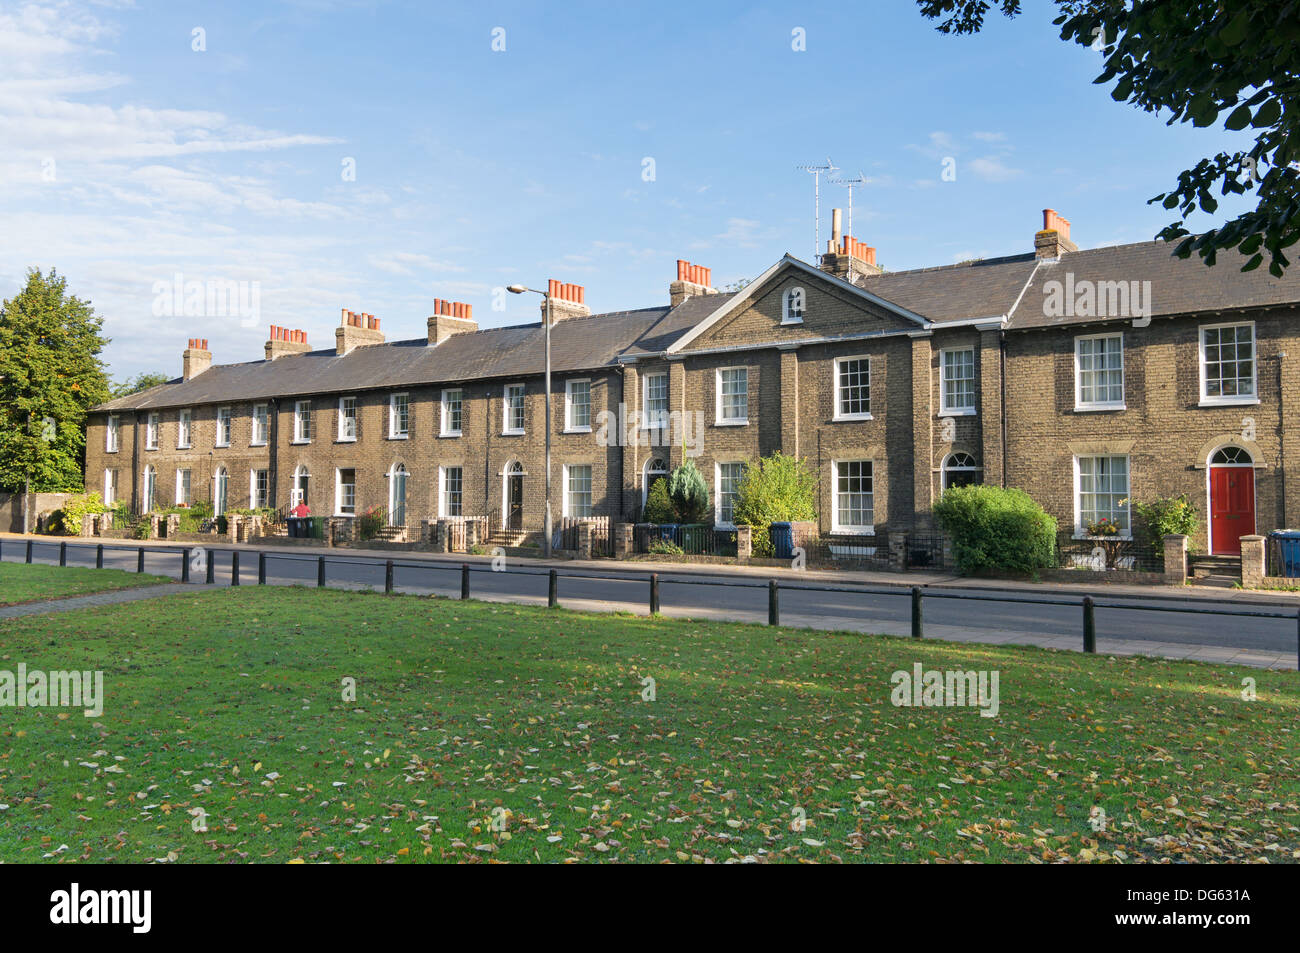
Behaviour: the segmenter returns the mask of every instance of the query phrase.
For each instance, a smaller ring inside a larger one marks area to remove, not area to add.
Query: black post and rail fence
[[[588,579],[627,584],[649,582],[648,611],[653,617],[661,614],[661,592],[664,586],[696,586],[767,590],[768,625],[780,626],[780,592],[828,593],[889,598],[910,598],[911,638],[924,639],[924,601],[936,599],[967,600],[972,602],[1075,607],[1081,610],[1081,650],[1086,653],[1097,653],[1097,609],[1137,612],[1192,613],[1224,617],[1290,620],[1295,622],[1297,664],[1300,668],[1300,611],[1287,608],[1229,608],[1191,605],[1176,596],[1144,595],[1142,602],[1100,601],[1090,595],[1072,598],[1067,596],[1025,596],[918,586],[824,585],[776,580],[696,578],[684,574],[663,579],[657,571],[645,575],[629,572],[564,572],[551,568],[515,567],[500,571],[485,564],[454,563],[447,561],[405,561],[359,557],[312,555],[256,550],[258,584],[267,585],[269,562],[314,562],[316,587],[327,587],[327,564],[382,568],[384,593],[397,592],[395,571],[417,571],[437,579],[445,573],[460,573],[459,598],[471,599],[471,577],[474,572],[546,577],[546,604],[552,608],[559,606],[561,580]],[[84,545],[61,542],[35,545],[56,547],[58,565],[67,566],[70,551],[93,551],[94,568],[105,568],[105,551],[135,551],[137,572],[144,573],[147,552],[159,558],[178,554],[175,548],[148,549],[142,546]],[[215,585],[218,553],[229,552],[229,586],[240,586],[240,549],[206,548],[205,583]],[[191,548],[180,549],[182,582],[191,582]],[[35,561],[34,540],[24,540],[23,561],[30,564]],[[0,560],[4,560],[5,548],[0,540]],[[295,578],[292,583],[309,584]]]

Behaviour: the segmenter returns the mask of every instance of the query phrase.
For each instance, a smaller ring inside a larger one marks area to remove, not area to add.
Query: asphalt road
[[[1096,608],[1097,639],[1135,640],[1172,645],[1227,647],[1247,651],[1296,654],[1297,626],[1294,609],[1214,599],[1176,600],[1105,594],[1096,595],[1099,602],[1152,607],[1145,611],[1107,607]],[[1082,642],[1082,615],[1077,596],[1031,589],[978,589],[979,596],[1071,600],[1069,605],[991,601],[944,597],[976,594],[971,591],[930,587],[924,601],[925,632],[928,637],[998,642],[1027,641],[1078,649]],[[781,580],[780,619],[783,625],[904,635],[910,633],[910,597],[907,588],[890,591],[818,591],[821,582],[794,583]],[[762,579],[714,574],[703,567],[660,573],[661,612],[668,616],[767,622],[768,587]],[[560,605],[578,609],[648,612],[648,573],[561,568],[558,587]],[[473,598],[539,604],[547,603],[548,569],[516,558],[501,572],[492,572],[486,562],[476,562],[470,575]],[[338,550],[327,557],[327,583],[330,587],[383,589],[387,557],[402,563],[404,553],[374,555]],[[400,592],[460,596],[460,563],[430,560],[415,566],[394,566],[394,588]],[[268,551],[267,584],[316,585],[318,556],[289,550]],[[179,549],[146,549],[145,572],[180,578],[182,557]],[[104,567],[136,570],[137,548],[125,541],[106,545]],[[68,566],[94,566],[96,543],[67,542]],[[240,546],[240,584],[257,585],[257,548]],[[230,584],[232,550],[213,548],[216,584]],[[44,563],[58,563],[59,540],[33,542],[33,560]],[[6,563],[25,559],[25,541],[6,539],[0,546],[0,556]],[[1213,609],[1286,612],[1290,618],[1262,618],[1215,615]],[[204,582],[204,571],[195,569],[191,582]]]

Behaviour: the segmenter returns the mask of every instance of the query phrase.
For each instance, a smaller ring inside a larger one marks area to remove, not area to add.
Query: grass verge
[[[65,567],[20,563],[0,563],[0,607],[166,583],[174,581],[166,577],[109,569],[100,570],[81,567]]]
[[[70,709],[4,709],[0,746],[0,857],[7,861],[353,862],[424,861],[1061,861],[1294,860],[1300,855],[1296,675],[1193,663],[891,638],[327,590],[243,587],[0,623],[1,669],[102,669],[106,698],[101,718]],[[919,663],[928,669],[996,670],[1000,677],[1000,712],[990,719],[969,707],[894,707],[891,674]]]

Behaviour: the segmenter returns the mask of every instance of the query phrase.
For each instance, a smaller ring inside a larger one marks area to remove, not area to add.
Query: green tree
[[[1055,566],[1055,547],[1056,521],[1024,491],[984,485],[971,485],[947,489],[931,509],[941,528],[952,537],[955,561],[962,572],[995,571],[1027,573]]]
[[[778,452],[747,467],[737,486],[733,510],[735,523],[752,526],[751,541],[753,555],[769,557],[774,551],[770,538],[769,528],[772,522],[810,520],[816,519],[815,505],[817,488],[816,477],[803,460]]]
[[[112,385],[110,393],[110,397],[114,399],[138,393],[168,382],[171,378],[166,374],[159,372],[144,372],[134,377]]]
[[[684,463],[673,470],[668,477],[668,492],[678,521],[684,523],[695,523],[704,521],[709,513],[710,501],[708,486],[693,460],[687,459]]]
[[[87,302],[67,293],[66,280],[51,269],[47,276],[34,268],[28,272],[26,285],[15,297],[0,304],[0,489],[41,491],[76,491],[84,487],[85,422],[88,409],[107,399],[110,391],[100,354],[108,340],[101,335],[102,320]]]
[[[1189,122],[1198,127],[1214,125],[1224,113],[1223,128],[1232,131],[1251,129],[1255,141],[1249,152],[1220,153],[1179,174],[1176,187],[1149,200],[1180,211],[1181,219],[1166,226],[1156,237],[1179,242],[1174,254],[1186,259],[1196,250],[1209,266],[1215,264],[1217,251],[1237,248],[1247,257],[1244,272],[1259,267],[1267,250],[1270,257],[1269,272],[1280,277],[1289,261],[1282,250],[1300,240],[1300,163],[1300,112],[1300,70],[1296,69],[1300,11],[1290,0],[1234,0],[1230,3],[1187,0],[1136,3],[1129,0],[1054,0],[1060,12],[1053,22],[1061,28],[1060,39],[1103,51],[1104,66],[1095,83],[1115,82],[1111,97],[1150,112],[1169,111],[1168,124]],[[972,34],[981,30],[986,12],[996,4],[1008,18],[1021,13],[1021,0],[917,0],[924,17],[942,20],[936,28],[943,33]],[[1196,209],[1213,215],[1219,204],[1210,191],[1217,188],[1220,195],[1255,193],[1255,207],[1230,221],[1194,237],[1183,224]]]

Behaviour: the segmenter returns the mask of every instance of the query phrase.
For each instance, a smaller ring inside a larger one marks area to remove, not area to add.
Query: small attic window
[[[789,324],[802,323],[805,309],[805,290],[801,287],[792,287],[786,291],[783,297],[783,303],[782,324]]]

